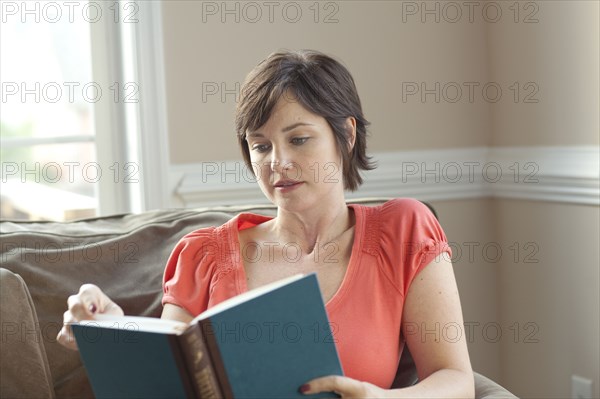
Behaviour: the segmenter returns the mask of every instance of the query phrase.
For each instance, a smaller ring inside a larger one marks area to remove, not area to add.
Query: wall
[[[170,1],[163,4],[164,37],[171,158],[173,164],[239,158],[233,125],[235,96],[220,89],[234,90],[252,68],[270,53],[281,48],[297,49],[311,48],[330,53],[343,61],[354,75],[367,118],[372,120],[370,147],[373,152],[430,147],[480,146],[489,144],[488,104],[482,101],[471,103],[464,99],[456,103],[435,102],[435,95],[428,95],[424,104],[419,93],[402,98],[403,86],[426,82],[428,88],[435,88],[435,82],[486,81],[485,26],[480,17],[473,25],[465,21],[455,24],[422,24],[419,16],[403,10],[403,2],[385,1],[360,1],[322,2],[316,24],[313,2],[279,2],[270,24],[268,9],[262,6],[262,16],[255,24],[253,9],[244,7],[242,2],[208,2]],[[285,21],[296,19],[295,7],[284,8],[286,4],[299,4],[302,16],[295,24]],[[237,4],[239,13],[227,14],[225,9],[234,10]],[[220,90],[214,95],[208,94],[216,87]],[[327,24],[328,19],[338,20]]]
[[[495,238],[504,248],[519,243],[521,250],[517,262],[504,256],[498,264],[498,283],[500,318],[502,326],[515,326],[507,332],[510,339],[502,340],[500,354],[501,380],[521,397],[571,397],[570,377],[573,373],[593,380],[594,397],[600,397],[600,351],[598,338],[600,334],[599,239],[600,219],[598,206],[501,199],[493,201],[491,209],[494,216]],[[500,82],[532,82],[538,90],[536,103],[516,102],[501,102],[492,107],[492,146],[560,146],[599,145],[599,57],[598,2],[578,1],[537,2],[536,23],[515,24],[508,20],[488,25],[488,50],[491,79]],[[522,19],[534,10],[530,8],[521,14]],[[528,254],[530,259],[536,263],[524,262]]]
[[[502,325],[518,325],[520,335],[516,338],[514,331],[508,331],[510,339],[502,342],[501,349],[502,380],[522,397],[566,398],[570,396],[570,375],[575,374],[594,380],[594,397],[598,397],[598,377],[600,373],[599,359],[600,287],[598,243],[600,239],[599,228],[600,213],[598,206],[582,206],[541,202],[502,200],[494,204],[497,229],[496,240],[504,246],[509,246],[516,242],[521,245],[520,263],[505,257],[499,265],[498,290],[501,294],[499,300]],[[534,244],[527,248],[523,248],[528,243]],[[524,261],[527,256],[531,262]]]
[[[599,68],[598,49],[598,1],[548,1],[531,3],[538,5],[534,16],[539,22],[514,24],[511,19],[504,19],[495,24],[488,24],[488,51],[491,76],[494,81],[506,83],[518,82],[521,89],[518,101],[501,101],[494,105],[492,111],[492,143],[496,146],[525,146],[598,145],[600,140],[598,111],[600,107],[598,95],[598,72]],[[522,7],[520,19],[524,19],[535,9]],[[538,91],[532,98],[535,102],[528,103],[525,98],[534,91]],[[515,92],[509,90],[506,94],[511,97]],[[524,86],[529,82],[534,84],[529,87]]]

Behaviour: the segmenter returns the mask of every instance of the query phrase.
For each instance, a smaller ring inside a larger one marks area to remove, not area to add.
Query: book
[[[326,392],[315,395],[302,395],[297,389],[311,379],[327,375],[344,375],[315,273],[306,275],[296,275],[255,289],[229,299],[207,310],[193,319],[189,324],[175,321],[143,317],[98,315],[95,320],[82,321],[71,326],[95,396],[101,398],[281,398],[338,397],[334,392]]]

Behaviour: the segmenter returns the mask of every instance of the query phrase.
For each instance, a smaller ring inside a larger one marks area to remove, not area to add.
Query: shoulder
[[[381,230],[395,230],[405,228],[415,228],[424,223],[437,225],[437,219],[430,208],[425,204],[418,200],[410,198],[395,198],[375,207],[362,206],[362,205],[354,206],[354,210],[360,210],[364,217],[368,231]]]
[[[441,230],[437,218],[433,213],[429,207],[422,202],[418,200],[410,198],[398,198],[387,202],[381,206],[381,211],[382,229],[394,231],[400,229],[406,232],[416,233],[425,230]]]
[[[388,216],[393,217],[420,216],[427,217],[434,216],[432,212],[428,206],[419,200],[411,198],[397,198],[388,201],[381,205],[380,204],[381,212]]]
[[[205,227],[188,233],[177,243],[170,256],[163,275],[163,304],[168,303],[174,304],[183,308],[193,315],[197,315],[211,306],[236,294],[236,275],[235,270],[239,268],[240,252],[238,233],[241,229],[247,229],[272,218],[249,213],[241,213],[220,226]]]
[[[381,269],[389,278],[405,297],[410,284],[418,272],[438,255],[445,252],[451,256],[451,252],[444,232],[431,210],[423,203],[415,199],[403,198],[397,198],[386,202],[376,207],[364,207],[364,242],[366,247],[362,249],[372,255]]]
[[[271,219],[270,217],[251,213],[241,213],[232,218],[220,226],[211,226],[202,228],[191,232],[185,235],[178,243],[170,256],[184,254],[187,260],[197,260],[201,258],[217,261],[222,265],[231,263],[226,259],[234,253],[237,248],[237,240],[239,232],[254,227]]]
[[[396,198],[374,207],[360,206],[354,208],[363,214],[364,222],[365,250],[374,254],[389,253],[403,246],[428,242],[446,241],[446,237],[435,216],[427,205],[418,200],[410,198]]]
[[[190,232],[180,239],[171,252],[166,266],[163,280],[166,282],[172,279],[181,280],[184,275],[193,275],[202,268],[202,274],[212,273],[215,261],[223,250],[224,243],[223,238],[224,234],[219,233],[227,226],[227,223],[218,227],[206,227]]]
[[[191,232],[182,237],[173,249],[166,265],[163,276],[163,303],[171,303],[184,308],[193,315],[197,315],[207,308],[209,304],[211,289],[220,278],[233,269],[232,253],[229,249],[231,245],[230,233],[231,225],[237,223],[235,218],[220,226],[206,227]]]
[[[182,237],[173,249],[173,253],[177,252],[188,251],[191,249],[197,249],[202,247],[207,244],[218,240],[218,236],[217,231],[225,226],[225,225],[218,227],[214,226],[202,228],[191,232]]]
[[[446,238],[436,217],[427,205],[418,200],[410,198],[399,198],[388,201],[381,206],[381,210],[382,230],[389,233],[399,234],[403,237],[411,237],[411,240],[425,240],[429,239],[446,241]]]
[[[171,253],[168,267],[176,259],[179,266],[197,266],[201,260],[206,260],[218,257],[222,247],[225,243],[226,234],[223,234],[229,222],[221,226],[217,226],[205,227],[191,232],[182,237],[173,249]]]

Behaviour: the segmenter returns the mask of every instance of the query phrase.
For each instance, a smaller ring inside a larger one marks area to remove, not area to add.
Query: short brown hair
[[[353,78],[349,72],[340,62],[320,52],[311,50],[281,51],[271,54],[250,72],[241,88],[240,99],[236,110],[235,125],[244,160],[252,171],[249,148],[246,139],[246,133],[258,129],[267,122],[277,101],[286,93],[293,94],[295,99],[309,111],[326,119],[334,134],[338,148],[342,157],[344,188],[352,191],[356,190],[363,180],[359,170],[370,170],[375,168],[375,164],[366,154],[366,139],[368,122],[364,117],[360,101]],[[356,138],[352,152],[341,150],[349,147],[346,126],[347,117],[354,117],[356,121]]]

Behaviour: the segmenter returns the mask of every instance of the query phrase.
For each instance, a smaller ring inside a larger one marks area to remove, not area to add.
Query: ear
[[[348,147],[348,151],[350,152],[353,150],[356,138],[356,119],[351,116],[346,119],[346,128]]]

